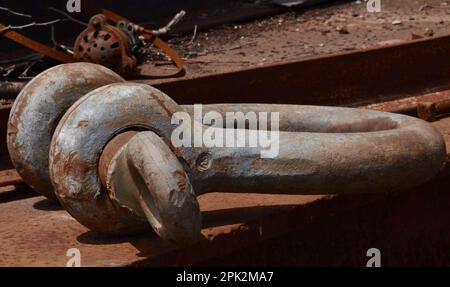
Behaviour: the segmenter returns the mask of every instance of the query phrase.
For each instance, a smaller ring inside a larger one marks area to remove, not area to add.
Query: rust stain
[[[181,192],[184,192],[186,188],[187,183],[186,182],[186,178],[185,173],[179,170],[178,169],[175,173],[175,176],[177,180],[177,184]]]
[[[162,139],[165,143],[175,155],[175,156],[179,158],[183,158],[182,152],[181,149],[178,148],[173,145],[170,139],[163,137],[161,137]]]
[[[77,126],[78,127],[80,128],[87,127],[89,123],[89,121],[85,120],[81,121],[80,121]]]

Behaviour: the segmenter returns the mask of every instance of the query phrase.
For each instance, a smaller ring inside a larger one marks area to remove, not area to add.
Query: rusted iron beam
[[[418,105],[417,110],[418,116],[422,119],[428,121],[435,121],[439,117],[445,116],[446,114],[450,113],[450,99],[445,99],[447,100],[443,100],[436,102],[423,102]]]
[[[393,97],[408,95],[429,93],[429,89],[436,89],[449,86],[448,79],[450,73],[447,68],[450,61],[447,56],[450,49],[450,35],[428,39],[421,39],[390,46],[386,46],[369,49],[310,58],[229,72],[166,80],[145,80],[139,81],[150,84],[168,94],[181,104],[191,104],[196,102],[209,103],[216,103],[220,101],[235,102],[285,103],[304,104],[354,105],[358,103],[373,103],[386,100]]]
[[[401,99],[390,100],[378,103],[359,106],[359,107],[364,108],[377,110],[389,112],[406,114],[413,115],[418,115],[418,108],[422,103],[429,102],[438,102],[445,101],[450,99],[450,90],[442,90],[442,91],[430,93],[409,97],[399,98]]]
[[[424,94],[450,86],[450,56],[450,35],[428,39],[422,39],[395,45],[344,53],[311,58],[230,72],[200,76],[176,80],[144,81],[170,95],[179,104],[228,102],[302,104],[351,106],[378,103],[391,99]]]
[[[301,104],[320,104],[349,106],[373,104],[399,98],[430,93],[429,91],[449,88],[450,72],[448,68],[450,61],[448,55],[450,51],[450,35],[446,36],[416,40],[394,45],[310,58],[229,72],[196,76],[179,79],[161,80],[143,80],[137,81],[150,84],[168,94],[180,104],[229,102]]]

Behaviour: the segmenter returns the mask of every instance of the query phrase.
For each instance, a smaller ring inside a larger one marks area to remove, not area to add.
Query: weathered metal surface
[[[445,146],[441,135],[431,125],[412,117],[376,111],[346,108],[310,106],[268,105],[251,105],[207,105],[204,110],[215,110],[221,112],[240,110],[244,113],[265,111],[280,112],[279,153],[274,159],[262,159],[260,148],[205,148],[197,149],[193,158],[197,159],[199,155],[207,153],[211,155],[211,166],[205,170],[191,169],[190,177],[197,194],[213,191],[238,190],[261,193],[282,193],[323,194],[362,192],[366,193],[401,189],[422,183],[437,173],[443,166],[446,156]],[[407,186],[397,178],[411,178],[420,179],[423,175],[423,180]],[[184,159],[193,167],[193,161],[189,158]],[[414,172],[412,166],[419,168]]]
[[[55,131],[50,150],[50,173],[57,197],[68,211],[83,224],[95,230],[107,233],[127,233],[148,229],[148,223],[135,215],[126,208],[116,205],[107,194],[102,185],[98,175],[98,163],[102,149],[115,135],[127,130],[137,129],[152,130],[169,139],[173,128],[171,124],[171,115],[181,108],[167,96],[161,92],[147,85],[132,83],[118,83],[102,87],[91,92],[81,99],[66,112]]]
[[[99,176],[103,186],[107,185],[106,179],[108,171],[110,165],[112,160],[120,149],[122,149],[124,145],[126,145],[131,138],[138,133],[138,131],[131,130],[125,131],[117,135],[108,142],[103,149],[101,155],[99,159],[98,168]]]
[[[47,70],[40,74],[27,84],[16,100],[12,108],[8,123],[7,139],[9,154],[15,167],[25,182],[38,192],[50,198],[55,198],[53,192],[48,170],[48,153],[53,132],[59,120],[67,109],[78,99],[93,89],[110,83],[124,81],[121,77],[110,70],[101,66],[87,63],[76,63],[69,65],[60,65]]]
[[[199,240],[202,226],[199,205],[189,178],[180,161],[160,137],[151,131],[137,133],[122,149],[120,149],[111,160],[106,178],[106,185],[109,195],[116,204],[127,208],[141,218],[147,218],[154,231],[162,238],[182,245]]]
[[[96,63],[120,71],[131,71],[136,67],[137,61],[135,57],[132,53],[128,38],[124,31],[107,23],[107,19],[102,13],[94,16],[90,19],[88,27],[78,36],[75,42],[74,56],[77,60]]]
[[[411,117],[374,111],[332,107],[281,105],[207,105],[205,111],[214,110],[221,114],[236,111],[245,113],[267,111],[280,113],[279,152],[275,158],[261,158],[262,147],[245,147],[241,148],[173,147],[169,141],[176,126],[171,123],[175,112],[192,111],[192,106],[179,106],[165,94],[147,85],[132,83],[116,83],[94,90],[74,104],[62,118],[55,132],[50,150],[50,173],[59,201],[80,222],[93,230],[110,233],[129,233],[148,228],[144,223],[146,217],[152,226],[166,238],[183,241],[191,237],[198,225],[197,205],[195,197],[191,197],[191,187],[196,194],[217,191],[242,191],[258,193],[291,194],[331,194],[391,191],[408,188],[427,181],[441,170],[446,160],[446,149],[441,135],[428,123]],[[99,168],[98,163],[105,145],[116,135],[125,130],[148,130],[154,132],[135,135],[127,145],[122,145],[112,159],[106,173],[104,165]],[[198,168],[199,157],[209,154],[210,163],[203,168]],[[224,134],[226,129],[219,127],[201,126],[200,130],[213,129],[215,134]],[[141,137],[149,137],[148,146],[144,148]],[[411,178],[407,181],[399,181],[398,178]],[[184,170],[179,159],[186,164]],[[99,174],[107,175],[101,180]],[[155,141],[156,135],[162,138]],[[245,136],[249,137],[248,129]]]
[[[168,44],[163,41],[151,30],[145,28],[132,22],[124,17],[110,10],[102,8],[94,7],[90,8],[104,15],[111,21],[117,23],[118,27],[127,33],[130,42],[138,41],[142,38],[148,43],[158,48],[168,56],[173,62],[178,69],[174,72],[156,75],[145,74],[134,74],[134,77],[154,78],[154,77],[158,78],[175,77],[183,76],[185,72],[185,67],[184,60],[178,55],[176,51],[171,48]],[[130,75],[130,78],[133,78],[133,75]]]
[[[439,91],[441,92],[426,93],[422,95],[409,97],[377,103],[359,106],[359,107],[369,109],[382,111],[396,113],[408,114],[413,115],[417,113],[418,104],[419,105],[424,102],[435,102],[444,101],[450,98],[449,90]],[[4,135],[6,138],[6,125],[10,109],[10,105],[0,107],[0,135]],[[6,144],[6,139],[4,140],[0,140],[0,155],[2,159],[0,162],[1,168],[8,168],[12,167],[10,163],[9,156],[6,152],[7,151]],[[220,106],[214,105],[216,110],[221,110]],[[208,105],[204,106],[206,113],[208,110]],[[190,110],[187,106],[183,106],[185,109]]]
[[[372,109],[377,110],[389,112],[399,113],[413,115],[417,115],[417,110],[420,105],[425,102],[438,102],[450,99],[450,90],[443,90],[437,92],[421,94],[416,96],[406,97],[400,99],[392,100],[385,101],[380,103],[376,103],[360,106],[362,108]]]
[[[433,121],[437,120],[438,117],[442,117],[449,113],[450,113],[450,99],[440,101],[436,102],[424,102],[418,105],[417,110],[418,116],[422,119],[428,121]]]

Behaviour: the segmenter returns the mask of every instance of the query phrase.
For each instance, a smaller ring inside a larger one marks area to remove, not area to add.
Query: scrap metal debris
[[[187,13],[183,10],[177,13],[167,25],[157,30],[149,30],[132,22],[113,12],[105,9],[97,9],[103,13],[91,18],[89,26],[76,38],[74,48],[60,44],[56,41],[54,24],[64,21],[69,20],[85,26],[85,23],[54,7],[47,8],[64,16],[66,19],[57,19],[45,22],[33,22],[21,25],[6,25],[0,24],[0,33],[9,38],[45,56],[63,63],[70,63],[76,61],[82,61],[98,63],[109,67],[123,73],[132,73],[139,77],[158,77],[183,75],[184,69],[184,63],[174,50],[156,36],[168,33]],[[143,53],[151,50],[142,48],[147,48],[152,45],[157,47],[171,59],[177,68],[176,72],[166,75],[145,75],[136,70],[138,58]],[[48,47],[44,44],[37,42],[14,31],[35,26],[51,26],[51,41],[54,47]],[[3,77],[8,77],[15,69],[15,65],[6,67],[1,70]],[[34,63],[30,62],[18,78],[28,78],[28,72]],[[13,11],[9,9],[2,7],[2,10]],[[115,24],[110,26],[107,21]],[[23,13],[12,12],[19,15]]]
[[[135,69],[137,64],[137,60],[133,53],[139,48],[140,42],[135,33],[133,25],[128,25],[122,21],[117,27],[107,23],[107,19],[103,14],[99,14],[92,17],[87,28],[76,38],[75,45],[74,58],[82,62],[94,62],[111,68],[117,71],[131,71]]]

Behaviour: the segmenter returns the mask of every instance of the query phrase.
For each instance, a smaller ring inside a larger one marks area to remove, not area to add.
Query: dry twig
[[[190,43],[190,44],[194,42],[197,34],[197,30],[198,26],[196,25],[195,25],[192,38],[191,39],[189,43]]]
[[[0,6],[0,10],[2,10],[10,13],[14,15],[23,17],[32,18],[32,16],[31,15],[17,12],[5,7]]]
[[[21,30],[25,28],[36,26],[45,26],[54,24],[59,22],[63,20],[60,19],[56,19],[48,22],[42,22],[38,23],[36,22],[32,22],[27,24],[16,26],[10,25],[6,26],[2,29],[0,29],[0,32],[3,32],[9,30]]]
[[[161,28],[157,30],[153,30],[152,33],[155,35],[167,34],[171,29],[171,28],[179,22],[186,14],[187,13],[183,10],[180,11],[180,12],[176,14],[172,20],[164,27]]]

